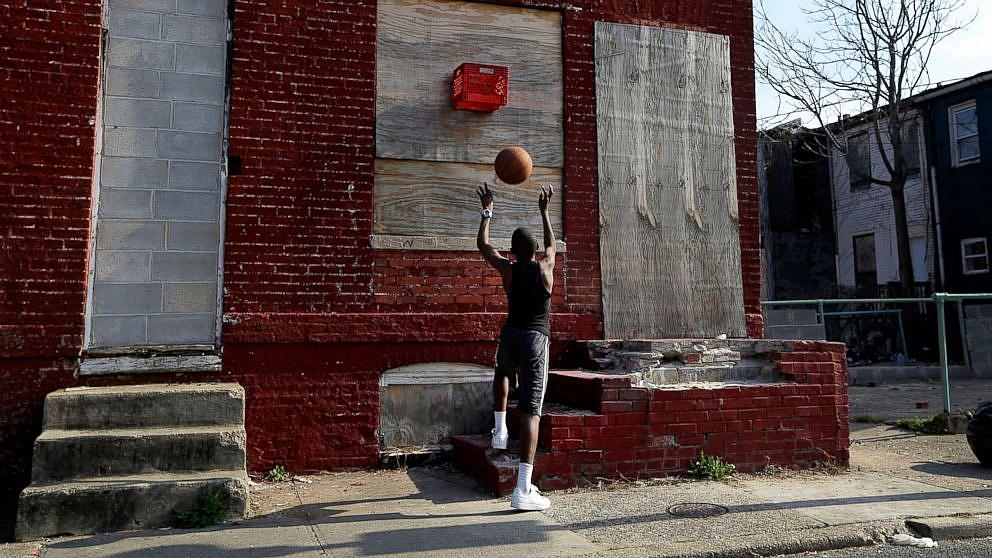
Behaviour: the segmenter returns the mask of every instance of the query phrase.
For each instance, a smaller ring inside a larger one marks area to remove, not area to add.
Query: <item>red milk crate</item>
[[[508,100],[508,83],[509,67],[470,63],[464,63],[455,69],[452,87],[452,108],[492,112],[507,104]]]

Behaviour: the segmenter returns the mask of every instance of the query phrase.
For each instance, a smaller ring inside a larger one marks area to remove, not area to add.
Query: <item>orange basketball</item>
[[[515,146],[502,149],[498,154],[495,160],[494,166],[497,177],[505,183],[510,184],[518,184],[522,183],[528,179],[532,171],[533,166],[531,157],[526,150]]]

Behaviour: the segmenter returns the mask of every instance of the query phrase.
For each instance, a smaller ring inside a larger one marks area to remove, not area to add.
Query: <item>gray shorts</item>
[[[549,338],[541,332],[504,327],[501,333],[496,356],[495,375],[497,379],[504,377],[509,379],[511,387],[518,386],[518,409],[523,413],[537,416],[541,415],[548,376]],[[517,381],[519,376],[519,386]]]

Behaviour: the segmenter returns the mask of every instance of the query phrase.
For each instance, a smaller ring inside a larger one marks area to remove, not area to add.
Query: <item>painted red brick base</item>
[[[796,341],[795,351],[778,355],[780,370],[787,381],[781,383],[722,387],[718,389],[654,389],[633,387],[626,376],[570,371],[553,371],[546,398],[559,403],[546,404],[540,427],[539,450],[534,473],[534,483],[541,489],[558,489],[595,483],[598,478],[642,478],[684,474],[701,451],[734,464],[740,472],[752,472],[770,465],[804,469],[823,462],[847,466],[849,438],[846,361],[843,343]],[[456,462],[499,495],[512,491],[516,477],[516,460],[489,449],[489,436],[459,436],[454,439]],[[517,439],[519,422],[516,416],[507,418],[512,438]]]

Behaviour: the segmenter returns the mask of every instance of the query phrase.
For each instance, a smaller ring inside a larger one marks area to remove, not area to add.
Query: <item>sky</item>
[[[992,0],[965,0],[960,12],[961,17],[966,19],[977,13],[977,17],[968,27],[957,32],[946,39],[935,48],[929,67],[930,81],[948,83],[992,68]],[[802,9],[811,5],[810,0],[763,0],[766,12],[775,24],[783,30],[794,30],[804,35],[817,32],[817,28],[809,21]],[[757,87],[757,112],[759,127],[779,111],[777,94],[758,80]],[[756,11],[759,0],[755,0]]]

